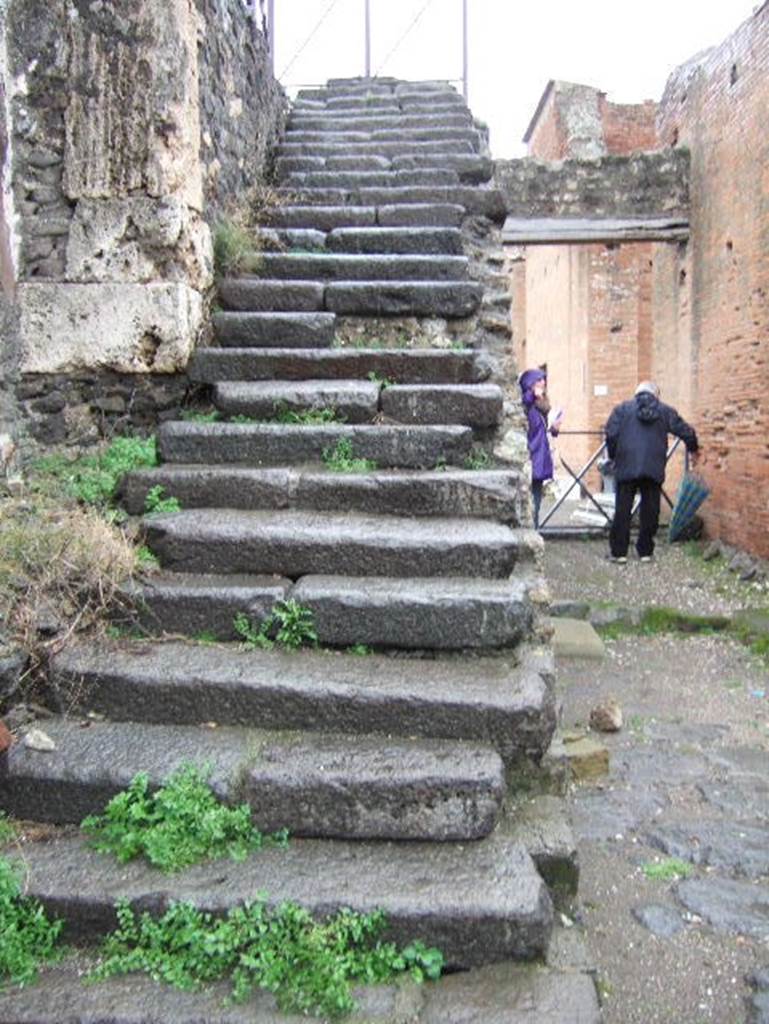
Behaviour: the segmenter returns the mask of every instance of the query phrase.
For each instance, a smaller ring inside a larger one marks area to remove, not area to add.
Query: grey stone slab
[[[273,419],[280,410],[303,412],[312,410],[333,409],[337,417],[351,423],[372,422],[378,413],[380,385],[371,381],[282,381],[226,382],[215,386],[213,398],[214,406],[226,415],[248,415],[258,419]]]
[[[482,351],[454,351],[430,349],[394,350],[319,350],[312,351],[284,350],[220,349],[209,347],[197,350],[189,369],[192,379],[208,383],[230,380],[366,379],[371,374],[394,383],[474,383],[487,380],[491,373],[491,362]]]
[[[479,308],[482,297],[482,286],[471,282],[371,282],[331,283],[326,286],[325,300],[326,308],[340,315],[375,316],[423,316],[452,318],[469,316]]]
[[[297,251],[303,253],[313,252],[321,253],[325,252],[326,232],[309,228],[283,228],[266,226],[260,229],[265,246],[269,246],[278,251]],[[258,266],[261,267],[264,257],[260,256]],[[258,273],[258,269],[252,268],[252,272]]]
[[[549,887],[556,906],[569,905],[577,894],[580,874],[579,857],[574,833],[569,822],[569,811],[564,799],[550,795],[540,795],[529,799],[515,801],[508,810],[499,827],[510,839],[523,843]]]
[[[524,759],[539,760],[547,748],[555,725],[554,685],[537,672],[516,666],[511,658],[493,658],[413,660],[372,655],[365,657],[314,652],[248,651],[232,645],[207,646],[178,643],[140,644],[81,644],[61,651],[52,661],[57,680],[64,685],[76,679],[88,695],[88,707],[116,719],[194,725],[210,719],[224,725],[256,725],[264,729],[293,729],[475,740],[493,745],[508,764]]]
[[[441,128],[463,129],[473,125],[472,116],[469,111],[458,110],[434,114],[427,112],[403,113],[398,116],[385,114],[357,114],[342,116],[336,111],[309,113],[301,112],[290,116],[288,123],[289,130],[305,131],[370,131],[404,128],[426,129]]]
[[[194,637],[204,634],[212,635],[221,640],[238,639],[232,622],[238,613],[246,614],[257,628],[266,619],[275,603],[286,598],[292,585],[290,580],[276,576],[218,575],[214,573],[200,575],[186,574],[158,573],[149,576],[141,582],[127,585],[121,591],[132,603],[134,617],[143,630],[151,634],[170,633]]]
[[[506,215],[506,208],[503,194],[495,189],[459,185],[443,187],[406,187],[388,190],[375,188],[357,189],[351,195],[351,200],[359,205],[374,205],[378,206],[408,203],[449,203],[463,206],[469,215],[486,217],[497,223],[502,223]]]
[[[415,203],[413,204],[389,205],[376,208],[376,221],[381,226],[399,227],[408,226],[448,226],[459,227],[465,215],[464,207],[458,204],[423,204]]]
[[[476,427],[491,427],[500,423],[503,413],[504,396],[500,387],[492,384],[470,385],[397,385],[384,389],[381,396],[381,408],[385,415],[400,422],[409,423],[460,423]]]
[[[701,865],[750,878],[759,878],[769,875],[769,828],[732,821],[685,821],[667,825],[655,825],[647,831],[646,837],[650,844],[668,854]]]
[[[605,648],[603,642],[590,623],[580,619],[572,619],[564,617],[556,617],[549,620],[554,630],[553,639],[553,646],[557,656],[568,657],[601,659],[605,657]]]
[[[324,452],[332,451],[341,440],[351,442],[353,457],[374,460],[377,468],[431,468],[440,462],[460,466],[469,455],[473,437],[471,428],[454,425],[443,426],[367,425],[302,425],[169,422],[162,425],[158,435],[158,449],[163,461],[187,463],[244,463],[255,466],[307,463],[321,463]]]
[[[394,141],[383,140],[379,141],[333,142],[283,142],[277,151],[279,156],[294,156],[317,155],[323,156],[352,155],[382,155],[392,157],[403,155],[426,153],[432,154],[455,153],[464,153],[471,154],[477,151],[477,143],[468,139],[429,140],[399,139]]]
[[[753,936],[763,941],[769,940],[769,887],[764,884],[759,885],[753,882],[730,880],[713,875],[706,878],[692,878],[677,882],[674,893],[686,909],[704,919],[718,932]]]
[[[182,508],[223,506],[227,507],[276,509],[289,507],[291,490],[296,484],[296,473],[284,468],[253,469],[249,467],[237,466],[164,465],[153,469],[136,471],[123,478],[119,494],[121,503],[130,514],[143,514],[147,492],[153,487],[162,486],[166,496],[177,497]]]
[[[364,643],[380,647],[444,650],[514,647],[531,629],[533,616],[526,583],[518,580],[481,579],[469,576],[427,577],[415,564],[413,576],[397,578],[327,575],[308,575],[300,579],[292,593],[296,600],[312,609],[319,636],[327,643],[341,646]],[[446,569],[448,563],[440,563],[439,568]]]
[[[298,171],[321,170],[326,167],[326,161],[324,157],[316,156],[304,156],[302,157],[288,157],[278,158],[275,169],[277,178],[280,179],[289,173]]]
[[[679,912],[673,908],[666,905],[648,904],[632,908],[633,917],[644,927],[659,938],[669,938],[684,929],[684,923]]]
[[[79,823],[87,814],[100,813],[115,794],[126,787],[137,773],[146,772],[154,789],[162,785],[172,773],[186,763],[211,766],[210,785],[221,800],[229,797],[243,762],[261,741],[254,731],[224,727],[216,730],[187,726],[93,722],[85,729],[76,721],[48,718],[43,728],[57,746],[55,750],[43,753],[29,749],[22,743],[13,744],[0,766],[0,805],[7,813],[19,818],[58,823]]]
[[[326,232],[340,226],[373,226],[376,222],[376,209],[369,206],[358,207],[346,205],[334,206],[286,206],[277,207],[270,215],[270,224],[277,227],[296,227],[317,229]]]
[[[490,748],[448,741],[308,735],[291,739],[282,738],[263,744],[254,763],[243,773],[237,795],[251,807],[254,820],[263,831],[271,832],[286,827],[293,836],[351,839],[385,839],[451,841],[478,839],[490,833],[499,815],[505,787],[504,768],[498,753]]]
[[[165,568],[175,572],[277,574],[296,578],[310,574],[362,576],[486,577],[492,579],[506,578],[515,566],[532,558],[526,540],[530,531],[513,531],[501,524],[477,520],[382,517],[324,512],[276,511],[192,510],[144,518],[146,542]],[[512,587],[514,609],[519,613],[523,587]],[[438,586],[435,597],[444,592]],[[519,635],[524,623],[517,624]]]
[[[467,184],[482,184],[492,180],[493,174],[493,162],[491,158],[474,154],[459,154],[455,155],[446,155],[441,161],[441,166],[447,166],[458,173],[460,182]],[[394,168],[402,168],[431,166],[433,158],[428,156],[412,156],[394,157],[392,163]]]
[[[378,227],[376,228],[340,228],[332,230],[327,237],[327,248],[334,252],[388,254],[412,254],[416,253],[438,255],[463,255],[462,235],[457,228],[422,228],[408,227],[398,228]]]
[[[406,256],[391,254],[376,254],[358,255],[346,253],[305,253],[301,254],[281,253],[267,253],[262,256],[259,267],[259,275],[272,279],[309,279],[315,281],[329,280],[344,281],[364,280],[427,281],[462,280],[467,278],[468,262],[465,256],[447,255],[410,254]]]
[[[325,165],[328,170],[384,170],[392,168],[392,162],[388,157],[371,155],[344,156],[325,157]]]
[[[116,864],[113,859],[87,849],[80,839],[67,839],[31,846],[24,851],[28,895],[41,901],[48,911],[66,920],[65,938],[92,942],[115,925],[114,901],[124,899],[152,912],[162,912],[173,899],[193,902],[204,911],[221,913],[265,891],[269,907],[290,899],[306,907],[313,915],[325,916],[344,906],[364,914],[380,907],[387,914],[387,939],[404,944],[417,939],[439,947],[452,967],[473,967],[507,958],[529,959],[544,954],[552,922],[552,908],[547,890],[522,846],[492,838],[471,844],[381,843],[294,840],[284,849],[266,849],[242,862],[220,861],[191,867],[178,876],[164,876],[142,863]]]
[[[295,347],[306,348],[331,346],[334,338],[336,319],[334,313],[314,312],[310,313],[262,312],[216,312],[212,318],[215,335],[220,345],[231,347],[267,347],[280,348]]]
[[[756,776],[736,776],[723,782],[699,781],[697,787],[705,800],[713,806],[739,820],[751,820],[765,823],[769,822],[769,779]]]
[[[223,307],[230,310],[310,312],[323,310],[323,284],[306,281],[278,281],[243,279],[223,279],[218,286],[218,298]]]
[[[600,1024],[602,1018],[594,981],[588,974],[577,972],[554,972],[539,968],[523,969],[519,965],[501,963],[467,974],[455,974],[444,978],[439,985],[429,989],[424,1014],[419,1018],[420,1024]]]
[[[287,187],[300,189],[311,188],[357,189],[374,187],[383,188],[421,186],[451,186],[459,183],[459,177],[456,171],[449,168],[412,169],[377,171],[320,171],[296,172],[288,175],[284,182]]]

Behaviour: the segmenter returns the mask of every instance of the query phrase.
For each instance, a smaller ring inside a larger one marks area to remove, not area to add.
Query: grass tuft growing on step
[[[156,485],[149,489],[145,497],[144,512],[148,515],[156,515],[180,511],[181,507],[179,500],[172,496],[164,497],[165,489],[162,485]]]
[[[350,438],[340,438],[333,449],[323,449],[322,456],[325,465],[331,472],[352,473],[363,473],[377,470],[377,465],[375,461],[354,456],[352,444]]]
[[[139,918],[125,901],[117,904],[118,928],[105,940],[101,963],[91,976],[94,981],[139,970],[183,990],[196,990],[219,979],[231,979],[233,1001],[244,1001],[257,987],[273,993],[281,1011],[337,1018],[355,1009],[351,986],[386,982],[407,971],[417,982],[440,976],[444,962],[440,951],[415,942],[400,950],[380,938],[387,920],[381,911],[363,915],[344,909],[323,922],[316,922],[304,908],[288,901],[271,910],[262,895],[259,900],[230,910],[225,918],[215,918],[188,903],[175,903],[160,919],[143,912]]]
[[[316,408],[300,411],[290,409],[282,403],[275,406],[272,422],[290,425],[321,425],[329,423],[345,423],[345,418],[337,415],[336,408]]]
[[[22,894],[18,866],[0,856],[0,991],[8,983],[24,985],[35,980],[39,967],[58,958],[60,954],[56,946],[64,922],[56,920],[49,920],[39,902]]]
[[[286,844],[286,832],[265,836],[252,824],[250,808],[245,804],[232,808],[226,806],[217,799],[206,781],[208,773],[188,763],[176,771],[162,788],[150,794],[148,775],[144,773],[137,774],[127,788],[109,802],[103,815],[90,815],[80,825],[97,851],[114,854],[122,863],[143,856],[162,871],[172,873],[204,860],[228,856],[238,861],[265,845]]]
[[[244,613],[238,613],[233,620],[234,628],[247,647],[253,649],[270,649],[277,643],[288,650],[296,650],[304,646],[317,646],[318,638],[312,611],[293,599],[276,602],[269,615],[257,629]]]

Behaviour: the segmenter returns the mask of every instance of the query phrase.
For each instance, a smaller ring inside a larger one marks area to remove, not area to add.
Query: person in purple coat
[[[519,377],[522,399],[528,422],[527,441],[531,464],[531,487],[534,527],[538,528],[544,482],[553,478],[554,470],[548,435],[550,432],[555,436],[559,433],[556,426],[548,427],[548,414],[550,410],[550,404],[547,394],[547,378],[544,370],[538,368],[525,371]]]

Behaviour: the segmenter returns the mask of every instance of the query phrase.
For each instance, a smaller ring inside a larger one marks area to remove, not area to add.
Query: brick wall
[[[639,151],[649,151],[659,149],[661,145],[658,139],[656,128],[657,103],[651,100],[638,104],[617,104],[608,102],[604,93],[600,95],[599,103],[601,114],[604,139],[607,151],[611,154],[628,154]]]
[[[670,79],[660,106],[659,135],[667,142],[675,141],[690,148],[692,164],[691,231],[692,266],[684,266],[691,283],[691,308],[680,311],[690,324],[690,346],[677,354],[682,371],[692,369],[695,421],[705,450],[703,472],[714,493],[703,508],[708,532],[763,556],[769,556],[769,184],[769,136],[765,125],[769,102],[769,5],[765,4],[720,45],[681,68]]]

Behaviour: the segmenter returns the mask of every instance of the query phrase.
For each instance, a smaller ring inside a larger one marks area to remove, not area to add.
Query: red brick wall
[[[638,151],[647,151],[661,148],[656,129],[657,102],[647,101],[640,104],[615,104],[607,101],[605,95],[600,95],[600,108],[606,148],[610,154],[625,155]]]
[[[691,327],[689,351],[678,356],[692,370],[694,418],[704,449],[703,472],[714,493],[703,508],[708,532],[765,557],[769,555],[769,137],[766,112],[769,106],[769,5],[765,5],[724,42],[708,53],[695,72],[691,66],[681,67],[669,83],[661,104],[659,127],[661,138],[690,147],[692,160],[691,204],[691,307],[687,314]]]
[[[554,161],[564,159],[568,154],[564,129],[558,114],[557,93],[556,88],[551,88],[549,95],[532,130],[532,133],[528,140],[529,155],[542,160]]]

